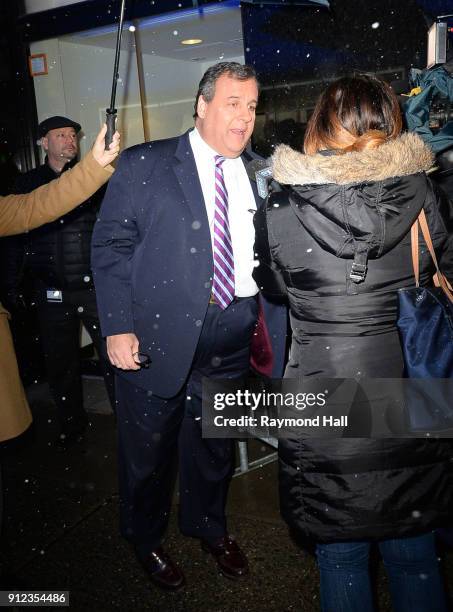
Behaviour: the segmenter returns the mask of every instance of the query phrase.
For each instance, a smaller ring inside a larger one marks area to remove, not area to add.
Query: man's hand
[[[110,361],[115,367],[125,370],[136,370],[140,369],[140,365],[137,364],[134,359],[133,354],[139,350],[139,341],[135,334],[131,333],[126,333],[109,336],[107,338],[107,350]]]
[[[111,163],[118,156],[120,148],[120,135],[118,131],[116,131],[108,150],[105,150],[105,137],[107,129],[106,123],[104,124],[97,136],[92,149],[93,158],[103,167],[105,167]]]

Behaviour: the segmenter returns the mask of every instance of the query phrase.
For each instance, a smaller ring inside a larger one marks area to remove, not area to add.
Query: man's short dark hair
[[[258,83],[256,72],[253,67],[245,64],[241,64],[237,62],[220,62],[207,69],[202,78],[199,84],[194,107],[194,118],[198,117],[197,108],[199,97],[202,95],[206,102],[210,102],[213,98],[215,94],[215,86],[217,81],[222,75],[226,75],[232,78],[242,81],[253,79]]]

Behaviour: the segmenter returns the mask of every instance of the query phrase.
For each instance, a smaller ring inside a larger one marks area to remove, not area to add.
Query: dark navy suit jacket
[[[118,371],[132,383],[163,397],[172,397],[180,390],[189,372],[211,294],[213,262],[209,225],[201,186],[187,132],[179,137],[137,145],[126,150],[121,155],[116,171],[110,180],[92,238],[92,264],[102,332],[103,336],[134,332],[139,339],[141,352],[148,353],[152,360],[150,368],[137,371]],[[266,307],[274,320],[270,330],[274,343],[274,374],[279,377],[282,373],[286,323],[285,307]],[[258,202],[255,185],[251,182]]]

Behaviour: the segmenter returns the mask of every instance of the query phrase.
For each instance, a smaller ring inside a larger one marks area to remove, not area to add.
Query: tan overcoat
[[[108,180],[113,171],[112,167],[103,168],[94,158],[90,151],[83,160],[59,178],[27,194],[0,197],[0,236],[24,233],[56,219],[74,208],[87,199]],[[28,428],[32,420],[31,414],[20,378],[13,344],[8,321],[9,313],[0,305],[0,442],[16,437]]]

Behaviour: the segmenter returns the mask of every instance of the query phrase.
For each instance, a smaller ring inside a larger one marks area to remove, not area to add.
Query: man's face
[[[201,95],[198,100],[196,125],[202,137],[208,145],[218,153],[228,158],[235,158],[241,155],[247,144],[252,134],[255,121],[255,113],[258,100],[258,89],[256,79],[241,81],[224,74],[218,78],[215,84],[215,93],[213,98],[209,103]]]
[[[43,137],[41,141],[50,161],[57,162],[62,160],[70,161],[76,157],[78,153],[78,144],[77,135],[74,128],[68,127],[53,129],[49,130],[45,137]]]

